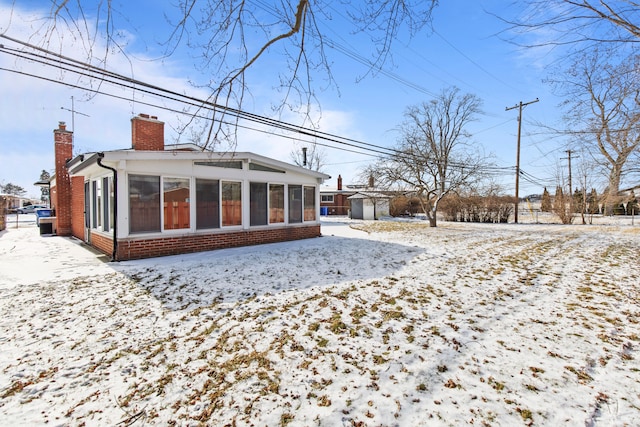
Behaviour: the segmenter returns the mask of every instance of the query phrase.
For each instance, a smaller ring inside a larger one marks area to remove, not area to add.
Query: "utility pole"
[[[569,197],[570,197],[569,201],[569,205],[573,208],[573,188],[571,185],[571,156],[572,150],[565,150],[565,153],[567,153],[567,157],[564,157],[568,160],[569,164]]]
[[[571,159],[572,159],[571,155],[573,151],[569,149],[570,150],[565,150],[568,156],[566,159],[568,160],[568,176],[569,192],[570,202],[569,200],[570,208],[570,212],[573,213],[573,205],[572,184],[572,176]],[[584,191],[586,195],[586,187]]]
[[[79,114],[87,117],[91,117],[89,115],[76,111],[74,107],[74,98],[75,97],[71,96],[71,109],[70,109],[63,107],[59,107],[64,110],[69,111],[72,113],[72,122],[71,131],[73,132],[75,128],[75,114]]]
[[[586,193],[587,189],[587,175],[585,172],[584,176],[584,180],[583,203],[583,207],[581,215],[583,224],[586,224],[585,218],[585,214],[588,214],[587,195]]]
[[[523,107],[539,101],[537,97],[535,100],[525,103],[521,101],[516,105],[512,107],[508,107],[504,110],[507,111],[517,108],[519,108],[517,141],[516,168],[515,195],[515,203],[514,222],[518,224],[519,187],[520,165],[520,148],[521,134],[522,112]]]

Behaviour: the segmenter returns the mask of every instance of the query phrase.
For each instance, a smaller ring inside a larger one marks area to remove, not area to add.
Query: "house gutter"
[[[117,261],[117,250],[118,246],[117,237],[118,212],[117,207],[118,206],[117,201],[118,200],[117,173],[116,169],[102,164],[102,159],[104,158],[104,154],[105,153],[101,152],[97,154],[97,164],[101,167],[109,170],[113,172],[114,194],[114,201],[113,212],[114,218],[113,241],[113,249],[111,259],[111,261]]]

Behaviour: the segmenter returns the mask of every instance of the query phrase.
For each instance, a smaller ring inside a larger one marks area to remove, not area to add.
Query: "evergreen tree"
[[[553,205],[553,209],[554,211],[558,211],[560,209],[564,210],[564,196],[563,191],[561,186],[557,186],[554,198]]]
[[[41,187],[41,200],[44,201],[48,201],[49,199],[49,188],[48,186],[45,186]],[[50,179],[50,173],[43,169],[40,175],[40,181],[44,182],[48,182]]]
[[[546,187],[545,187],[542,195],[541,202],[541,211],[544,212],[551,212],[552,208],[551,196],[550,195]]]
[[[596,191],[593,187],[587,198],[587,210],[589,214],[598,214],[599,212],[598,200],[598,196]]]
[[[1,186],[2,193],[3,192],[7,194],[18,196],[21,196],[25,194],[26,190],[20,186],[10,183],[5,184],[7,185]]]
[[[556,192],[554,200],[553,211],[560,219],[563,224],[571,224],[573,221],[573,212],[571,212],[570,203],[570,196],[565,196],[563,193],[562,187],[558,186],[556,189]]]
[[[576,189],[573,194],[573,212],[575,213],[579,213],[584,212],[585,204],[585,198],[584,191],[580,189],[576,188]]]

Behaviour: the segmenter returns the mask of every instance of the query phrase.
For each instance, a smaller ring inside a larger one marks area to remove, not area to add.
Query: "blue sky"
[[[402,34],[394,42],[393,61],[386,64],[384,73],[368,74],[365,66],[339,51],[327,49],[337,86],[316,93],[322,109],[320,127],[322,131],[381,146],[393,146],[397,139],[396,127],[402,122],[405,108],[431,99],[444,88],[456,86],[483,99],[484,113],[467,128],[473,133],[473,143],[481,146],[486,154],[494,154],[497,167],[514,167],[516,160],[517,109],[505,111],[506,107],[539,98],[540,102],[525,107],[521,148],[521,169],[537,178],[534,183],[520,179],[520,195],[541,193],[544,184],[552,190],[566,165],[565,141],[549,136],[534,127],[533,122],[556,126],[562,114],[557,107],[560,101],[543,82],[557,53],[541,50],[524,50],[498,37],[505,25],[489,13],[518,13],[503,9],[506,2],[499,0],[446,0],[434,12],[434,33],[426,31],[411,39]],[[130,118],[140,113],[156,115],[166,123],[167,139],[173,138],[178,119],[174,113],[151,108],[136,102],[100,96],[88,97],[86,92],[0,70],[1,107],[0,124],[3,130],[0,142],[0,182],[22,185],[32,196],[40,193],[33,185],[42,170],[53,170],[53,130],[62,119],[71,129],[71,96],[76,110],[74,125],[76,152],[98,151],[130,147]],[[193,58],[184,50],[162,61],[148,61],[162,52],[157,43],[166,37],[167,31],[162,14],[153,1],[135,1],[124,4],[126,17],[116,16],[116,24],[127,30],[129,62],[117,57],[110,59],[109,69],[122,74],[132,73],[141,80],[198,96],[205,93],[191,87],[187,81],[203,78],[193,70]],[[281,95],[273,90],[269,71],[281,67],[281,58],[271,56],[260,59],[250,76],[251,96],[247,98],[244,109],[255,114],[271,115],[271,106]],[[0,0],[0,30],[14,38],[26,40],[31,29],[40,22],[37,18],[49,7],[47,1],[22,1],[9,23],[9,3]],[[241,131],[237,150],[250,151],[290,162],[290,152],[300,147],[289,139],[271,137],[259,132]],[[322,170],[333,178],[327,183],[333,185],[339,173],[347,184],[355,181],[361,168],[373,161],[372,157],[324,147],[326,167]],[[346,49],[367,56],[371,50],[360,36],[350,34],[339,14],[334,9],[331,22],[325,21],[328,36]],[[34,69],[41,74],[68,81],[69,76],[29,64],[0,53],[0,68],[25,71]],[[494,177],[507,194],[513,194],[515,183],[513,171]],[[74,47],[65,47],[64,54],[74,57]],[[285,114],[284,119],[296,124],[294,114]],[[318,79],[316,87],[325,87],[324,81]]]

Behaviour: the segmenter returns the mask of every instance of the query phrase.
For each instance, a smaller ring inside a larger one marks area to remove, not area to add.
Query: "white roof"
[[[389,199],[393,197],[391,196],[383,193],[377,192],[359,192],[347,198],[350,199],[369,199],[378,198],[378,199],[382,198]]]
[[[257,163],[262,165],[311,176],[322,180],[331,179],[329,175],[260,155],[250,152],[221,152],[202,151],[201,147],[198,151],[191,150],[183,144],[183,149],[170,149],[162,151],[153,151],[129,149],[108,151],[97,153],[88,153],[77,157],[68,162],[69,171],[73,175],[84,175],[80,172],[95,165],[98,159],[109,163],[118,162],[122,160],[151,160],[160,161],[181,160],[204,161],[230,161],[235,160],[250,163]],[[198,147],[190,143],[194,147]]]

